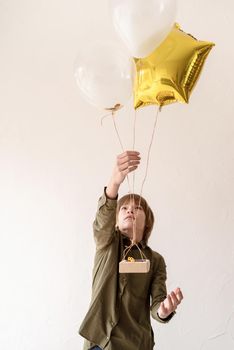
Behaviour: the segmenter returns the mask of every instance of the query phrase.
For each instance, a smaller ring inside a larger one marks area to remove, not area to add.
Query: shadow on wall
[[[211,336],[206,340],[203,343],[200,349],[201,350],[221,350],[225,343],[225,350],[232,350],[234,347],[234,313],[233,311],[227,320],[225,330]]]

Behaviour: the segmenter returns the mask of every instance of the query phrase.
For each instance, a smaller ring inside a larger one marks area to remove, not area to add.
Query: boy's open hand
[[[159,317],[163,319],[168,317],[171,313],[175,311],[177,307],[181,302],[183,298],[183,295],[180,289],[181,288],[176,288],[175,290],[171,292],[163,302],[161,302],[161,304],[158,310],[158,313]]]

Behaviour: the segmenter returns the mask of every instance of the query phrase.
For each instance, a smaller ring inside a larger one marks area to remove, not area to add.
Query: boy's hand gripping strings
[[[140,156],[139,152],[135,151],[126,151],[117,156],[116,162],[112,175],[107,187],[106,192],[106,193],[109,198],[113,198],[113,199],[117,197],[119,188],[122,183],[125,179],[128,174],[137,169],[139,164],[140,164]]]

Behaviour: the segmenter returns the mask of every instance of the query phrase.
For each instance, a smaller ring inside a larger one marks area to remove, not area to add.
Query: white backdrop
[[[73,64],[77,54],[87,42],[102,38],[117,40],[109,15],[107,0],[20,0],[0,0],[0,239],[0,348],[6,350],[74,350],[82,348],[83,340],[76,333],[89,305],[94,246],[92,235],[92,223],[96,209],[97,200],[110,176],[115,157],[121,150],[111,122],[108,118],[100,126],[100,112],[83,100],[73,77]],[[179,0],[177,20],[183,29],[198,38],[216,43],[207,60],[204,69],[188,105],[174,104],[166,107],[160,115],[152,152],[149,172],[143,193],[156,213],[157,221],[154,233],[150,241],[151,247],[165,256],[168,268],[168,290],[180,286],[186,297],[173,321],[167,325],[153,324],[156,335],[156,349],[231,350],[234,345],[234,240],[233,236],[234,218],[234,125],[233,70],[234,52],[232,43],[234,3],[230,0]],[[143,163],[135,177],[138,192],[143,178],[146,153],[154,119],[155,107],[147,107],[137,112],[136,148],[142,153]],[[117,123],[125,148],[132,146],[132,118],[134,113],[131,102],[118,115]],[[121,195],[128,190],[124,184]]]

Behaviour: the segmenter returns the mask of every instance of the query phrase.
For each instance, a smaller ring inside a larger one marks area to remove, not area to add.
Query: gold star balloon
[[[179,102],[188,103],[190,95],[198,79],[207,56],[214,45],[214,43],[196,40],[192,35],[188,34],[181,30],[179,25],[175,24],[172,30],[160,46],[156,48],[154,52],[145,58],[135,58],[136,70],[136,76],[134,90],[134,105],[135,109],[148,105],[155,104],[162,106],[175,102]]]

